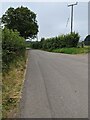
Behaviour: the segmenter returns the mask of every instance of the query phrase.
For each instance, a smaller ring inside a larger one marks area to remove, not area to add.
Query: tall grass
[[[10,118],[14,117],[14,116],[18,111],[18,107],[21,95],[21,90],[24,78],[25,65],[26,63],[24,59],[19,59],[17,62],[17,64],[13,66],[13,65],[12,63],[11,68],[8,72],[8,74],[6,73],[5,72],[2,78],[2,83],[3,81],[2,88],[2,117],[5,118]]]

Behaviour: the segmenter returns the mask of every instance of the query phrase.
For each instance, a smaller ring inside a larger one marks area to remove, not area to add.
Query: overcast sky
[[[70,2],[66,3],[67,2],[51,2],[53,3],[47,2],[23,2],[25,3],[19,2],[6,2],[8,3],[3,2],[2,5],[2,12],[0,13],[0,17],[9,7],[13,7],[15,8],[21,6],[21,5],[27,7],[35,13],[37,14],[37,19],[36,17],[39,27],[39,31],[38,36],[39,40],[41,37],[45,37],[45,38],[57,36],[61,34],[65,34],[70,32],[70,24],[71,20],[70,15],[71,11],[71,7],[67,7],[68,4],[72,4]],[[80,39],[83,40],[88,33],[88,2],[79,2],[78,5],[74,6],[74,18],[73,31],[79,32],[79,33],[81,37]],[[67,23],[67,28],[66,26]]]

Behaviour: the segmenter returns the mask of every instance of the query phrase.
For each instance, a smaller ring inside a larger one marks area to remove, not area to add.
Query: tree
[[[84,41],[85,46],[86,45],[90,45],[90,35],[87,35]]]
[[[25,38],[35,38],[38,32],[38,27],[36,19],[36,14],[30,10],[26,7],[20,6],[22,7],[19,7],[15,9],[11,7],[8,9],[2,17],[2,23],[9,29],[13,29],[13,30],[17,29],[20,33],[21,36]]]

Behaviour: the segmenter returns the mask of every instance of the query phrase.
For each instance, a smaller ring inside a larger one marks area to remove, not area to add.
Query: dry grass
[[[1,88],[2,82],[2,73],[0,71],[0,120],[2,117],[2,111],[1,113],[2,109],[2,86]]]
[[[10,117],[12,118],[14,116],[18,109],[18,105],[20,100],[21,94],[21,89],[24,81],[24,77],[26,76],[24,76],[26,64],[25,59],[21,59],[23,60],[19,60],[16,66],[13,67],[13,65],[12,65],[12,69],[7,73],[3,75],[2,80],[3,83],[2,88],[2,102],[3,106],[2,107],[2,114],[3,118],[10,118]]]

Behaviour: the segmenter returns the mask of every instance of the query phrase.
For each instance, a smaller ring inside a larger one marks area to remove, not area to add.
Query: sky
[[[2,2],[2,8],[0,14],[0,18],[10,6],[16,8],[22,6],[26,7],[35,13],[36,13],[36,19],[39,26],[38,40],[39,40],[43,37],[47,38],[52,37],[58,36],[58,35],[70,33],[71,19],[71,7],[69,7],[66,5],[76,2],[6,2]],[[78,32],[79,32],[80,36],[80,40],[84,40],[88,33],[88,2],[78,2],[78,4],[74,6],[74,16],[73,27],[73,31]]]

